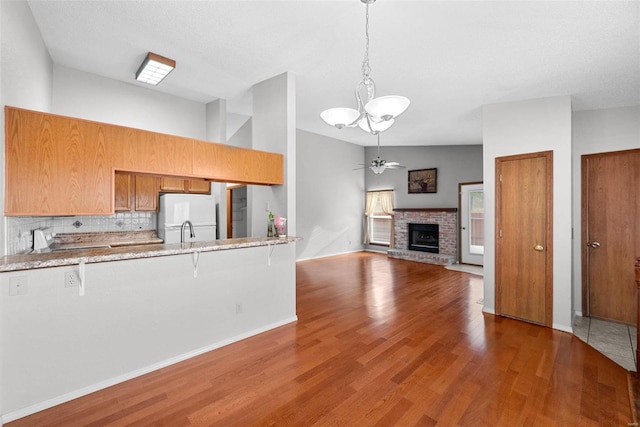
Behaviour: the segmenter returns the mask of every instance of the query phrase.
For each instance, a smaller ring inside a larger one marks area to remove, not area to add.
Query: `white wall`
[[[581,255],[582,251],[581,232],[581,156],[587,154],[634,149],[640,148],[640,106],[584,111],[573,112],[573,196],[572,200],[573,210],[574,237],[573,248],[573,287],[574,309],[578,314],[582,314],[582,273],[581,269],[582,263]]]
[[[296,320],[295,307],[295,244],[281,244],[271,248],[267,246],[200,253],[198,264],[198,277],[194,278],[193,257],[189,254],[134,260],[86,264],[86,296],[79,297],[77,287],[65,288],[64,272],[77,270],[77,266],[13,272],[0,274],[0,288],[7,290],[12,277],[27,277],[27,295],[9,296],[8,292],[0,292],[1,335],[3,339],[3,387],[1,399],[5,422],[94,391],[246,337]]]
[[[51,112],[58,114],[174,135],[206,140],[206,105],[159,92],[135,83],[129,84],[54,64],[53,71],[53,99]]]
[[[554,183],[553,188],[553,328],[572,332],[572,235],[571,224],[572,194],[571,171],[572,164],[571,149],[571,98],[567,96],[556,97],[498,104],[486,105],[483,110],[485,217],[484,300],[484,311],[491,313],[495,311],[495,158],[505,156],[551,150],[554,156],[553,170]]]
[[[27,3],[23,1],[0,1],[0,106],[10,105],[17,107],[46,111],[50,111],[52,92],[52,62]],[[4,130],[0,135],[0,213],[4,213]],[[6,254],[5,224],[5,216],[0,229],[0,254]],[[4,352],[5,344],[4,333],[0,337],[0,366],[5,366]],[[0,395],[8,392],[3,372],[0,370]],[[4,128],[5,117],[4,108],[0,108],[0,122]],[[6,407],[0,398],[0,414],[5,412]],[[4,329],[6,325],[4,319],[0,319],[0,329]]]
[[[364,148],[356,145],[312,133],[297,130],[297,163],[302,166],[297,170],[297,212],[298,222],[297,235],[304,239],[297,243],[297,259],[299,260],[362,250],[362,226],[364,207],[364,174],[362,170],[355,171],[351,170],[362,162]]]
[[[296,236],[296,150],[295,79],[292,73],[284,73],[253,86],[252,149],[280,153],[284,155],[284,185],[267,187],[263,186],[252,186],[248,187],[249,235],[254,236],[266,236],[268,216],[267,205],[272,213],[287,218],[287,233]]]

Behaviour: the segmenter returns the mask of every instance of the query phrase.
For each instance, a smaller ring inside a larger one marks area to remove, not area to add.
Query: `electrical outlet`
[[[18,276],[10,278],[10,289],[9,294],[10,296],[25,295],[28,293],[28,287],[27,276]]]
[[[65,275],[65,287],[74,287],[79,285],[79,279],[77,274],[74,270],[70,272],[66,272]]]
[[[236,304],[235,306],[236,310],[236,314],[241,314],[242,312],[242,305],[240,304]]]

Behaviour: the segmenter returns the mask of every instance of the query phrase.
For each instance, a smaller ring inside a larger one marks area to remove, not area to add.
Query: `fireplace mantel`
[[[397,209],[393,209],[394,212],[419,212],[417,211],[426,212],[456,212],[459,210],[456,208],[399,208]]]

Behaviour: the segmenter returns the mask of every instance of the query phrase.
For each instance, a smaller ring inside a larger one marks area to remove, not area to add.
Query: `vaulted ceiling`
[[[571,95],[574,110],[640,105],[640,1],[419,1],[379,0],[370,7],[370,62],[378,96],[396,94],[411,98],[411,106],[381,138],[382,145],[418,145],[479,144],[482,140],[482,105],[560,95]],[[250,86],[289,70],[296,78],[297,128],[362,145],[375,145],[376,138],[356,128],[339,131],[325,124],[318,115],[324,109],[340,106],[355,108],[354,88],[360,79],[365,44],[364,27],[365,6],[358,0],[320,1],[301,0],[289,1],[109,1],[28,0],[29,4],[52,59],[57,64],[136,85],[145,85],[134,81],[134,74],[148,51],[175,59],[178,67],[155,90],[204,103],[220,98],[227,99],[230,112],[250,115]]]

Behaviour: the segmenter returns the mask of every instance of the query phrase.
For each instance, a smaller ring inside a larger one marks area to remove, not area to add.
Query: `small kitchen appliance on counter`
[[[211,195],[187,194],[161,194],[160,199],[160,208],[158,216],[158,236],[163,239],[165,244],[173,243],[216,240],[216,211],[215,196]],[[182,227],[187,221],[191,227]]]

